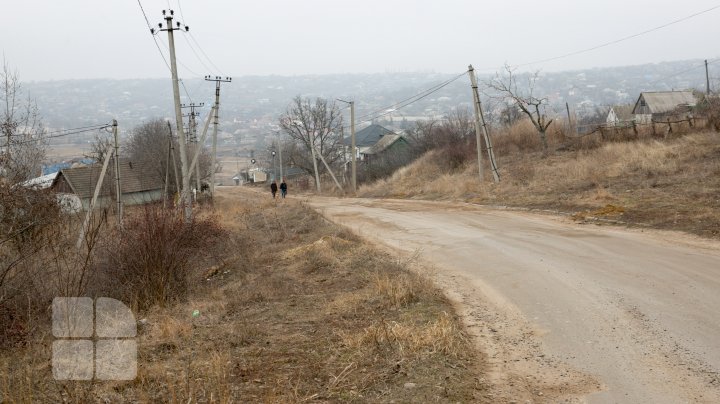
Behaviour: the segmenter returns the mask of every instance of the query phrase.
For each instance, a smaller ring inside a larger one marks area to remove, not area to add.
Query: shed
[[[606,120],[606,124],[609,126],[626,126],[630,124],[634,121],[635,116],[633,114],[634,105],[617,105],[611,107],[608,113]]]
[[[394,134],[387,134],[384,136],[364,153],[366,160],[377,158],[379,156],[387,153],[403,151],[408,144],[406,139],[402,135],[393,133]]]
[[[120,175],[122,195],[122,203],[127,206],[147,203],[162,200],[164,183],[157,171],[152,169],[150,164],[140,164],[120,159]],[[102,165],[95,165],[64,169],[59,172],[52,184],[51,188],[58,193],[76,195],[80,200],[83,210],[88,209],[101,173]],[[96,206],[105,207],[112,205],[115,199],[114,174],[114,166],[110,165],[106,173]]]
[[[642,92],[635,104],[632,113],[635,117],[636,122],[641,123],[649,123],[653,120],[657,120],[663,117],[674,114],[683,109],[688,110],[696,105],[696,99],[691,91],[660,91],[658,92]]]

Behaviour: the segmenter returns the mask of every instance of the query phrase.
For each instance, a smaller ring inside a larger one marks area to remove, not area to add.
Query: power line
[[[22,141],[15,142],[11,142],[11,145],[18,145],[31,143],[51,139],[58,138],[81,133],[90,132],[107,128],[112,126],[112,124],[100,124],[98,125],[54,131],[52,132],[43,133],[42,136],[35,139],[31,139]],[[8,146],[7,142],[3,147],[7,147]]]
[[[164,54],[161,49],[156,36],[151,34],[157,48],[169,72],[171,70],[170,66]],[[145,12],[140,0],[137,0],[147,25],[148,29],[152,30],[151,26]],[[192,102],[192,98],[189,93],[183,81],[180,78],[179,80],[189,100]],[[195,73],[190,69],[186,66],[180,62],[181,66],[182,66],[192,74],[199,76],[199,74]],[[163,45],[167,50],[167,46],[164,42]]]
[[[160,54],[168,70],[170,70],[170,66],[158,43],[156,38],[155,35],[151,35]],[[152,29],[150,24],[143,7],[140,0],[138,0],[138,3],[144,17],[149,30],[151,30]]]
[[[423,91],[411,97],[407,98],[388,107],[377,110],[376,111],[362,116],[356,120],[356,124],[361,123],[371,122],[376,119],[389,114],[406,107],[436,92],[464,76],[468,72],[466,71],[457,76]],[[343,130],[350,127],[343,127]],[[366,118],[371,116],[371,118]]]
[[[592,51],[638,37],[667,27],[687,20],[720,8],[720,4],[707,9],[672,21],[649,29],[641,32],[624,37],[588,48],[572,52],[562,55],[532,62],[516,65],[513,67],[522,67],[530,65],[544,63],[561,59]]]
[[[205,57],[208,62],[214,67],[221,76],[226,76],[214,63],[207,55],[204,51],[202,47],[195,38],[192,32],[188,32],[189,35],[192,40],[200,51]],[[180,13],[181,17],[185,20],[180,0],[177,0],[178,6]],[[213,69],[207,69],[210,71]],[[203,64],[205,67],[204,63]]]

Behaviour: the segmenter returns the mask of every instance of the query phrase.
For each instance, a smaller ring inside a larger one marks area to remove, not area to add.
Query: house
[[[364,161],[368,162],[382,158],[382,156],[392,153],[399,153],[403,151],[407,148],[408,144],[407,140],[402,135],[393,133],[384,135],[379,141],[365,151],[364,156]]]
[[[372,124],[367,127],[357,132],[355,136],[356,140],[356,149],[357,147],[356,155],[360,161],[367,161],[368,151],[380,141],[385,135],[396,135],[393,131],[389,130],[378,124]],[[351,138],[347,136],[344,140],[346,146],[351,146]]]
[[[649,123],[653,121],[658,121],[684,110],[689,111],[690,108],[696,106],[696,99],[691,91],[661,91],[659,92],[642,92],[635,104],[632,113],[635,117],[636,123]]]
[[[124,206],[149,203],[163,199],[164,181],[156,170],[151,169],[149,164],[140,164],[120,159],[120,179],[122,194],[121,199]],[[60,194],[73,195],[79,199],[83,210],[88,209],[101,173],[102,165],[94,165],[63,169],[57,175],[51,185],[51,189]],[[114,165],[109,165],[96,203],[96,207],[106,207],[112,205],[115,200],[115,177],[113,173]]]
[[[626,126],[631,125],[634,120],[633,110],[634,106],[632,105],[617,105],[611,107],[608,113],[606,120],[606,125],[611,127],[618,126]]]

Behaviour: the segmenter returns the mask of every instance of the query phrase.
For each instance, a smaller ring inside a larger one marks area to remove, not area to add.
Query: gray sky
[[[503,1],[462,0],[254,0],[140,0],[153,27],[162,20],[161,10],[171,8],[183,23],[190,26],[192,36],[178,32],[176,40],[180,77],[200,77],[206,74],[235,76],[417,71],[462,73],[470,62],[480,71],[494,71],[505,63],[517,65],[562,55],[632,35],[719,5],[719,0],[611,0],[597,1],[525,0]],[[169,73],[150,34],[137,0],[4,0],[0,20],[0,46],[9,65],[18,71],[23,81],[94,78],[145,78],[168,77]],[[522,69],[553,71],[595,67],[628,65],[694,58],[713,59],[720,56],[716,43],[720,37],[719,8],[685,21],[601,49],[554,61],[527,66]],[[167,55],[167,35],[164,31],[157,39],[163,52]]]

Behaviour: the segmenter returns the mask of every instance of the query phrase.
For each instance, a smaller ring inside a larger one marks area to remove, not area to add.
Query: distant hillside
[[[357,116],[365,115],[402,100],[455,76],[448,74],[426,73],[387,73],[376,74],[321,75],[284,77],[280,76],[255,76],[237,77],[222,87],[221,126],[229,142],[239,142],[250,137],[260,139],[270,132],[269,125],[274,123],[295,95],[312,97],[356,99]],[[37,100],[46,125],[52,128],[73,128],[118,119],[123,133],[146,120],[173,116],[171,80],[167,78],[134,80],[74,80],[24,83],[24,88]],[[539,95],[547,95],[558,111],[562,111],[566,102],[579,113],[597,106],[634,102],[640,91],[694,88],[705,89],[705,77],[701,59],[624,67],[602,68],[578,71],[543,73],[537,89]],[[463,77],[437,92],[395,113],[391,117],[398,120],[420,116],[441,116],[459,106],[469,106],[471,97],[468,80]],[[200,112],[203,119],[214,99],[214,85],[201,79],[185,79],[181,88],[184,103],[205,102],[206,108]],[[710,64],[712,81],[717,81],[720,74],[720,64]],[[93,135],[82,134],[73,140],[80,142]]]

